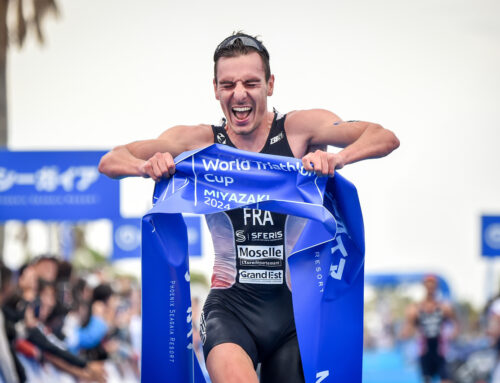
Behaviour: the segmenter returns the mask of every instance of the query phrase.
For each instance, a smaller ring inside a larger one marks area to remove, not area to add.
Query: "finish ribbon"
[[[242,207],[265,210],[307,218],[307,222],[288,260],[291,276],[294,314],[306,383],[362,383],[364,252],[364,235],[362,215],[355,187],[338,173],[333,178],[319,177],[303,168],[301,159],[249,152],[222,145],[215,144],[205,148],[181,154],[175,159],[176,173],[169,179],[157,184],[154,194],[154,206],[142,219],[142,363],[141,378],[143,383],[163,382],[184,383],[201,383],[205,381],[193,350],[192,339],[192,324],[187,230],[181,213],[209,214]]]

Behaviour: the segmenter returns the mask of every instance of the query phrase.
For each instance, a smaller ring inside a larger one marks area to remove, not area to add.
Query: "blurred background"
[[[7,302],[15,312],[26,294],[41,303],[20,311],[50,328],[50,312],[62,324],[73,321],[72,333],[90,329],[100,355],[90,345],[72,345],[86,360],[75,361],[65,354],[43,364],[40,357],[50,345],[30,334],[34,350],[16,349],[32,381],[64,374],[67,379],[103,379],[105,369],[109,381],[136,381],[139,367],[140,307],[140,218],[151,206],[152,181],[143,179],[107,180],[96,172],[98,157],[116,145],[154,137],[175,124],[217,123],[223,115],[213,95],[213,49],[223,38],[237,30],[260,36],[271,54],[271,70],[276,75],[275,92],[268,104],[284,113],[294,109],[327,108],[345,119],[374,121],[397,133],[402,146],[388,158],[351,165],[340,171],[357,186],[363,210],[366,235],[365,344],[364,383],[419,382],[419,336],[402,336],[413,303],[425,299],[424,277],[431,274],[439,280],[437,297],[451,306],[456,318],[450,326],[446,353],[452,382],[493,382],[500,306],[494,302],[499,291],[500,219],[500,160],[498,124],[500,113],[500,4],[493,0],[352,1],[256,1],[246,4],[222,1],[0,0],[1,41],[0,88],[0,167],[0,254],[6,267],[13,271],[12,280],[18,299]],[[213,258],[210,240],[202,219],[189,217],[189,224],[193,297],[201,307],[209,286]],[[48,290],[19,291],[24,272],[31,278],[41,278],[50,267]],[[85,323],[94,312],[116,331],[103,335],[102,325]],[[51,312],[60,303],[64,307],[58,316]],[[0,295],[5,305],[12,293]],[[91,362],[97,360],[108,360],[106,365]]]

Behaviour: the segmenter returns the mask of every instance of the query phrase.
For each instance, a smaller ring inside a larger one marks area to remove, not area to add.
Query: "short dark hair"
[[[100,301],[106,303],[113,294],[113,290],[109,284],[105,283],[104,283],[95,287],[93,291],[92,302]]]
[[[30,263],[34,265],[44,261],[48,261],[52,262],[58,266],[59,266],[59,261],[58,257],[52,254],[50,254],[46,253],[48,254],[43,254],[39,255],[33,259]]]
[[[261,57],[264,68],[266,81],[269,81],[271,75],[270,64],[270,56],[267,50],[261,41],[256,37],[240,32],[235,32],[230,36],[223,40],[217,47],[214,53],[214,78],[217,83],[217,68],[218,60],[222,57],[237,57],[241,55],[246,55],[255,52]]]
[[[13,275],[13,274],[12,270],[5,265],[1,261],[0,264],[0,293],[3,293],[11,282]]]

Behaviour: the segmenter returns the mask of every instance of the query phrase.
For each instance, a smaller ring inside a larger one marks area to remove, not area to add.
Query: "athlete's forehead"
[[[234,57],[222,57],[218,60],[217,75],[218,82],[239,80],[260,79],[265,78],[265,72],[264,65],[261,58],[257,52],[253,52],[248,54]]]

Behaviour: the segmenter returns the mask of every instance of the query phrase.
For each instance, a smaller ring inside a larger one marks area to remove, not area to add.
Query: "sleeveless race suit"
[[[214,244],[215,258],[211,289],[204,306],[201,318],[200,329],[205,358],[213,347],[222,343],[235,343],[242,347],[251,358],[255,367],[261,362],[261,382],[304,382],[293,313],[288,266],[287,259],[305,224],[305,219],[267,211],[245,208],[241,208],[205,216]],[[273,154],[293,157],[284,128],[285,116],[275,113],[268,138],[261,153]],[[212,126],[215,142],[235,147],[223,126]]]
[[[446,368],[446,361],[444,357],[444,341],[442,336],[443,326],[446,320],[445,316],[439,305],[435,310],[428,312],[421,308],[416,319],[416,325],[420,332],[420,364],[423,377],[431,378],[437,375],[440,379],[444,380],[448,379],[448,372]]]

